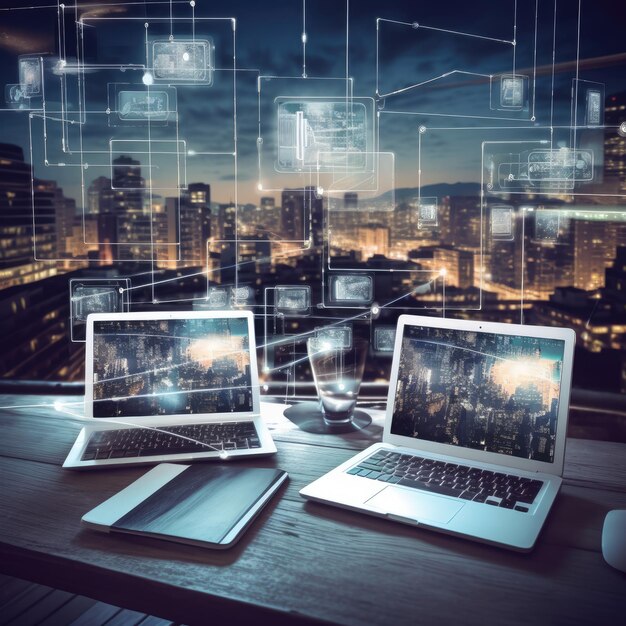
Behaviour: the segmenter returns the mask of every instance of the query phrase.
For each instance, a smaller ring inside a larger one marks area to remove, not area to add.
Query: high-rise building
[[[41,258],[52,258],[56,245],[53,203],[43,203],[41,220],[37,220],[35,232],[33,230],[33,199],[31,193],[31,166],[25,162],[22,148],[8,144],[0,144],[0,288],[4,289],[16,285],[21,285],[55,275],[58,271],[54,264],[42,262]],[[34,242],[39,253],[35,258]]]
[[[111,178],[100,176],[92,181],[88,189],[86,216],[95,216],[97,228],[94,239],[86,238],[86,243],[97,242],[99,252],[98,256],[102,264],[111,264],[118,257],[117,242],[117,229],[116,200],[116,192],[113,188]]]
[[[387,256],[389,251],[390,236],[390,232],[389,228],[377,223],[372,223],[363,225],[357,227],[357,234],[358,248],[361,252],[361,259],[365,260],[376,255]]]
[[[54,260],[68,258],[71,253],[71,240],[73,233],[74,220],[76,211],[76,205],[75,200],[66,198],[63,193],[63,189],[59,187],[55,181],[35,179],[33,183],[33,194],[36,231],[47,227],[48,223],[52,220],[54,236],[54,246],[46,247],[45,251],[41,246],[37,246],[37,258]]]
[[[316,251],[321,254],[324,241],[324,201],[323,196],[318,196],[315,187],[307,186],[304,191],[304,217],[305,221],[304,228],[306,234],[310,233],[311,244]],[[310,226],[305,223],[308,219]]]
[[[606,127],[604,142],[604,172],[608,183],[612,179],[617,182],[618,189],[622,193],[626,192],[626,130],[620,126],[626,122],[626,91],[606,97],[605,110],[605,123]]]
[[[309,231],[311,216],[311,210],[315,204],[313,198],[315,193],[313,187],[308,187],[305,189],[284,189],[282,195],[280,213],[280,231],[283,239],[287,241],[307,241],[309,238]]]
[[[237,261],[239,268],[239,280],[250,283],[258,281],[260,285],[271,269],[271,243],[267,235],[242,236],[238,241],[238,256]]]
[[[439,246],[434,249],[433,259],[435,267],[446,270],[446,286],[456,287],[463,289],[467,289],[473,286],[474,274],[474,253],[470,251],[458,249],[451,246]]]
[[[84,348],[79,344],[71,343],[68,339],[68,321],[70,317],[67,275],[47,278],[28,285],[17,285],[3,291],[0,295],[0,315],[2,319],[3,335],[3,349],[0,354],[0,371],[4,377],[44,380],[56,379],[67,380],[78,380],[84,376],[83,363]]]
[[[393,213],[392,230],[392,238],[394,241],[407,240],[416,240],[418,233],[418,214],[417,207],[411,203],[403,202],[397,207]]]
[[[86,253],[89,259],[93,258],[96,262],[99,259],[98,250],[98,217],[97,215],[87,215],[83,216],[75,216],[70,247],[70,252],[72,257],[83,257]]]
[[[237,230],[237,220],[238,212],[236,206],[230,202],[226,204],[220,204],[218,207],[218,228],[217,232],[218,238],[222,243],[227,243],[235,241]]]
[[[114,213],[114,202],[115,194],[112,185],[111,179],[103,176],[100,176],[92,181],[88,189],[87,200],[87,205],[85,213],[88,215],[110,214]]]
[[[151,245],[154,240],[150,211],[145,205],[144,200],[145,182],[141,174],[140,162],[122,154],[113,161],[113,174],[112,185],[114,192],[114,207],[116,235],[116,245],[114,249],[115,258],[119,260],[146,260],[154,257],[154,251]]]
[[[211,235],[210,185],[202,183],[193,183],[178,197],[166,198],[165,211],[168,226],[167,231],[167,242],[179,244],[166,246],[168,251],[166,255],[170,262],[179,261],[172,267],[201,267],[206,268],[207,260],[207,243]]]
[[[533,241],[527,233],[524,252],[525,256],[525,298],[545,300],[559,287],[571,286],[574,282],[573,275],[573,250],[569,241],[561,243]]]
[[[604,286],[605,271],[613,262],[616,252],[616,230],[614,224],[603,220],[577,220],[572,222],[572,248],[574,257],[573,286],[590,291]]]
[[[280,212],[275,205],[275,197],[261,197],[256,223],[257,231],[265,232],[272,238],[277,238],[280,228]]]
[[[56,196],[54,188],[45,181],[33,180],[32,203],[32,209],[34,230],[33,241],[33,253],[35,259],[53,261],[58,259],[56,225]]]
[[[193,220],[198,224],[200,233],[199,250],[199,256],[202,267],[206,267],[207,261],[207,243],[211,237],[211,186],[204,183],[191,183],[187,189],[187,199],[188,209],[193,216]]]
[[[357,249],[357,227],[360,215],[358,210],[359,204],[358,194],[355,192],[345,192],[343,199],[343,206],[339,200],[329,201],[329,209],[325,229],[328,233],[328,243],[331,248],[340,249],[345,251]]]
[[[280,228],[283,239],[290,241],[305,241],[308,237],[308,223],[305,219],[305,193],[303,189],[286,189],[282,191]]]
[[[180,266],[189,266],[193,264],[189,255],[189,251],[185,250],[186,257],[183,256],[183,248],[179,233],[183,229],[183,225],[179,215],[179,206],[182,200],[178,197],[167,197],[163,203],[162,214],[160,211],[153,215],[153,223],[156,228],[157,236],[158,241],[168,245],[158,245],[158,263],[159,267],[166,267],[171,269],[175,269]]]
[[[615,258],[611,267],[606,270],[605,275],[605,289],[613,295],[616,299],[620,299],[626,302],[626,246],[622,246],[617,249]]]
[[[485,242],[489,260],[489,270],[486,278],[492,289],[505,297],[519,297],[519,291],[523,284],[523,279],[526,275],[526,269],[522,251],[524,245],[522,237],[518,235],[511,241],[489,240]],[[514,219],[514,225],[519,225],[521,217]]]
[[[449,237],[450,241],[444,241],[458,247],[477,250],[480,248],[482,223],[480,198],[477,196],[451,196],[448,201],[449,207],[449,226],[450,232]]]
[[[265,232],[271,239],[279,239],[280,223],[280,212],[276,205],[276,200],[271,196],[266,196],[262,198],[258,208],[255,222],[257,232]]]
[[[237,255],[236,240],[238,239],[237,224],[237,218],[238,214],[237,207],[231,203],[226,204],[220,204],[218,208],[218,240],[216,249],[220,257],[220,282],[224,284],[235,282],[236,271]]]

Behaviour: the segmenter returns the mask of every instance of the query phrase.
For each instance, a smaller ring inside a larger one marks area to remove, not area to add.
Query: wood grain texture
[[[62,470],[59,466],[78,431],[76,423],[46,417],[46,410],[25,415],[12,410],[0,412],[1,441],[0,446],[0,567],[3,571],[141,612],[188,624],[206,623],[206,615],[229,621],[258,619],[271,624],[292,623],[296,618],[303,623],[378,624],[458,623],[461,614],[463,624],[610,623],[626,612],[626,576],[605,565],[600,552],[601,527],[607,510],[626,507],[626,444],[568,440],[564,485],[533,554],[523,555],[304,501],[297,491],[376,439],[359,434],[359,439],[334,437],[331,441],[295,430],[275,435],[279,452],[275,457],[237,462],[243,466],[278,467],[289,471],[290,481],[261,514],[237,546],[227,551],[213,551],[134,537],[107,535],[81,528],[80,516],[139,477],[147,468],[139,467],[78,473]],[[31,434],[45,432],[43,441]]]

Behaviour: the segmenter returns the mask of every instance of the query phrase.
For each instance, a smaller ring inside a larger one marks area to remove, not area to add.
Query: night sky
[[[303,71],[303,3],[299,0],[261,2],[246,0],[196,0],[195,17],[236,17],[238,169],[238,194],[234,187],[234,160],[228,153],[187,157],[187,182],[210,182],[216,201],[258,202],[257,186],[258,75],[294,77],[281,83],[275,80],[262,84],[261,112],[264,159],[271,159],[272,136],[275,131],[274,97],[280,96],[324,96],[345,94],[345,80],[314,81],[312,77],[346,79],[346,3],[339,0],[307,0],[306,5],[306,82],[299,78]],[[492,74],[511,73],[513,46],[483,38],[512,40],[514,0],[426,2],[351,0],[348,36],[348,72],[353,81],[355,97],[376,98],[376,18],[480,35],[473,38],[385,22],[379,22],[379,92],[393,92],[453,71]],[[457,73],[380,101],[379,149],[396,154],[395,187],[417,187],[418,127],[445,127],[451,130],[427,134],[422,184],[479,180],[480,166],[468,127],[532,126],[528,115],[489,110],[489,80],[472,75]],[[43,123],[33,119],[33,157],[36,177],[57,180],[80,204],[81,181],[87,185],[98,175],[108,175],[109,141],[123,138],[129,129],[109,126],[106,114],[108,84],[124,79],[140,84],[141,71],[129,69],[122,78],[119,71],[90,67],[85,76],[88,119],[83,131],[83,149],[95,153],[85,158],[91,167],[81,172],[79,151],[63,155],[54,139],[59,124],[50,121],[48,155],[50,163],[64,161],[65,167],[43,166]],[[178,88],[179,138],[187,141],[187,151],[225,153],[233,152],[232,32],[227,21],[205,22],[196,22],[196,37],[211,37],[217,50],[214,85]],[[553,51],[554,0],[539,0],[537,18],[535,125],[569,125],[572,79],[576,77],[577,1],[557,0],[556,43]],[[113,63],[141,64],[145,60],[143,20],[169,16],[170,3],[99,3],[79,9],[88,25],[84,39],[86,59],[94,64]],[[582,0],[579,79],[604,83],[606,95],[626,90],[623,20],[612,18],[617,3],[610,0]],[[13,1],[14,6],[34,5],[39,8],[0,12],[0,79],[4,85],[19,82],[17,57],[21,54],[58,53],[56,5]],[[535,0],[519,0],[515,54],[517,72],[532,76],[534,61]],[[28,113],[0,110],[0,141],[21,144],[28,154]],[[171,195],[175,181],[165,156],[154,173],[162,196]],[[76,51],[73,9],[67,8],[65,51],[70,67]],[[274,176],[268,186],[278,188],[310,183],[301,176]],[[192,17],[188,1],[172,4],[173,15],[178,18]],[[172,130],[155,128],[151,140],[170,139]],[[553,109],[551,105],[553,54],[556,63]],[[79,146],[77,128],[70,130],[71,146]],[[516,132],[501,130],[502,139],[517,136]],[[123,22],[89,20],[96,18],[124,18]],[[176,28],[185,29],[189,23],[177,21]],[[3,0],[2,6],[12,6],[11,0]],[[47,102],[54,109],[54,97]]]

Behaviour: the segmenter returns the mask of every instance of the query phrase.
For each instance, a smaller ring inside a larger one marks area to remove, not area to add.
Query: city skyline
[[[553,462],[560,394],[561,372],[564,349],[564,341],[521,337],[509,337],[485,332],[465,333],[453,330],[406,326],[402,343],[391,433],[432,441],[547,462]]]
[[[626,100],[621,43],[609,34],[619,28],[583,3],[538,4],[536,16],[526,4],[509,2],[495,12],[455,3],[456,12],[392,2],[384,10],[368,0],[348,15],[337,2],[258,6],[238,0],[227,7],[237,22],[236,46],[231,19],[215,16],[221,3],[173,4],[171,17],[160,3],[99,7],[97,20],[87,6],[45,23],[47,9],[6,12],[7,32],[21,33],[22,48],[9,39],[0,43],[0,79],[5,83],[4,124],[0,143],[0,305],[12,334],[3,370],[7,376],[80,379],[86,314],[105,310],[250,308],[255,315],[267,379],[307,380],[298,342],[319,327],[344,321],[348,333],[374,339],[404,311],[529,324],[566,325],[576,330],[582,356],[574,379],[595,387],[626,391],[626,341],[623,258],[626,245]],[[385,348],[380,363],[370,363],[368,377],[384,380],[391,352]],[[297,300],[286,299],[280,287],[308,288]],[[139,45],[138,24],[148,46]]]
[[[247,319],[218,319],[98,321],[94,328],[93,393],[94,417],[117,417],[151,415],[204,414],[252,411],[251,366]]]

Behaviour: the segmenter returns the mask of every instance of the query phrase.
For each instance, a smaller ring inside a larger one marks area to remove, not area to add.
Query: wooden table
[[[257,466],[285,468],[291,481],[262,513],[235,548],[221,552],[132,537],[105,535],[80,527],[80,516],[146,472],[145,467],[81,473],[59,468],[81,425],[64,411],[80,411],[80,398],[0,395],[0,474],[1,478],[0,537],[0,568],[2,572],[183,623],[258,623],[265,624],[331,622],[343,624],[615,624],[626,616],[626,576],[605,564],[599,548],[604,515],[612,508],[626,508],[626,444],[570,439],[567,444],[564,485],[536,548],[531,554],[519,554],[304,501],[298,494],[299,489],[381,436],[380,415],[359,435],[332,436],[304,434],[283,418],[271,422],[279,452],[275,457],[243,463]]]

